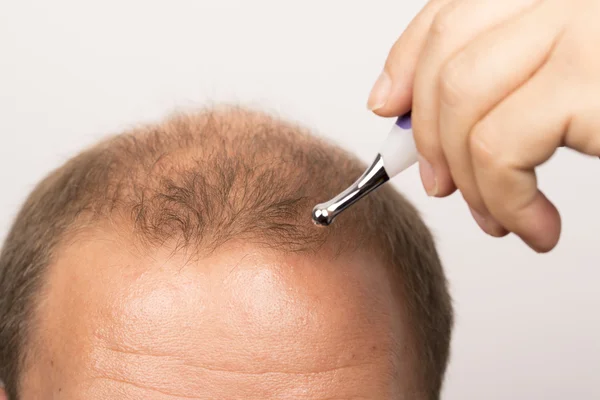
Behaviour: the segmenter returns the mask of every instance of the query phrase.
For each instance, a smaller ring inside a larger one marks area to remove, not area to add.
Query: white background
[[[368,93],[379,72],[390,46],[425,2],[393,0],[348,1],[222,0],[152,1],[0,0],[0,238],[4,236],[20,204],[39,179],[87,144],[136,123],[156,120],[175,110],[198,107],[226,100],[267,109],[306,124],[370,161],[393,121],[373,117],[365,108]],[[600,303],[597,229],[600,224],[600,161],[564,150],[539,171],[541,186],[562,211],[564,232],[558,248],[548,255],[536,255],[513,237],[500,240],[489,238],[478,230],[459,194],[444,200],[426,198],[414,167],[393,183],[419,207],[436,236],[451,284],[457,313],[452,359],[443,399],[529,400],[600,399],[600,318],[597,308]]]

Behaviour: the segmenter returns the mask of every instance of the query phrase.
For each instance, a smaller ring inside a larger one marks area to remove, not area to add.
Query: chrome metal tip
[[[318,204],[313,210],[312,214],[312,218],[313,222],[317,225],[323,226],[327,226],[330,225],[333,220],[330,216],[329,212],[328,211],[324,206],[324,204]]]
[[[312,218],[314,223],[321,226],[329,226],[339,214],[382,185],[390,179],[385,170],[382,157],[378,155],[374,162],[354,184],[331,200],[325,203],[319,204],[313,209]]]

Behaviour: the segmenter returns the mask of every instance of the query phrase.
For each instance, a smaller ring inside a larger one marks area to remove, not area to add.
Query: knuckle
[[[430,34],[433,38],[438,39],[443,39],[456,25],[459,21],[456,11],[457,7],[455,1],[449,4],[442,7],[438,12],[434,18],[432,22],[430,30]]]
[[[600,156],[600,136],[596,133],[600,131],[600,117],[596,111],[588,110],[582,110],[573,114],[569,119],[569,123],[566,130],[565,145],[571,148],[576,149],[582,153],[594,156]]]
[[[468,140],[469,149],[472,157],[475,163],[487,169],[504,169],[507,165],[506,161],[498,152],[492,151],[493,147],[489,142],[489,137],[493,136],[491,129],[485,122],[480,122],[474,126]]]
[[[468,78],[468,74],[464,72],[465,70],[457,59],[453,59],[444,66],[440,74],[439,86],[440,100],[445,104],[449,106],[458,106],[468,99],[469,95],[468,86],[469,82]]]

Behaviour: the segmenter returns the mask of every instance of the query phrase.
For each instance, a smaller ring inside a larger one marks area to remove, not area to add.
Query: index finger
[[[378,81],[390,86],[385,90],[388,99],[384,102],[369,103],[369,108],[378,115],[385,117],[392,117],[405,114],[412,108],[413,82],[417,63],[432,23],[439,10],[449,3],[456,0],[431,0],[417,15],[395,43],[390,51],[383,71]]]

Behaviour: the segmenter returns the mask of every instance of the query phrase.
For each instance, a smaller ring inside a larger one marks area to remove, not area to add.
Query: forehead
[[[240,244],[219,250],[210,257],[194,259],[168,249],[148,251],[126,245],[114,235],[81,240],[63,251],[50,270],[45,298],[38,311],[42,347],[29,375],[48,391],[60,389],[64,399],[136,398],[161,399],[184,398],[296,399],[347,398],[390,399],[393,394],[410,389],[410,339],[402,309],[393,293],[384,268],[359,254],[345,260],[293,255],[280,255]]]

